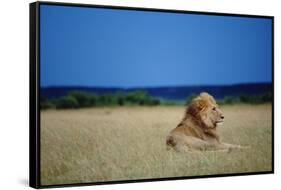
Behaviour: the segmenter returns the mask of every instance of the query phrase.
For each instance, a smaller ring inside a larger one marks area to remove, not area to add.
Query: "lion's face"
[[[224,118],[222,111],[219,109],[218,105],[210,105],[212,106],[208,106],[202,113],[202,121],[204,121],[207,127],[208,127],[212,128],[217,126],[217,124],[222,123]]]
[[[223,122],[224,116],[222,112],[219,108],[215,100],[212,96],[207,93],[202,93],[196,98],[195,98],[189,106],[187,110],[187,112],[191,114],[201,121],[203,124],[204,122],[205,127],[210,128],[215,128],[217,125],[218,124]]]

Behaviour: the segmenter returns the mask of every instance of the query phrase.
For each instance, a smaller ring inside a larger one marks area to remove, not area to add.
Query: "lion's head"
[[[214,98],[209,94],[205,92],[202,92],[198,97],[194,98],[190,104],[187,108],[186,113],[191,115],[201,122],[204,126],[206,128],[214,128],[218,125],[216,124],[223,122],[224,117],[222,112],[219,108]]]

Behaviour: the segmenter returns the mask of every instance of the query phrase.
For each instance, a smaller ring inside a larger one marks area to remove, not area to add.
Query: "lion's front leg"
[[[247,146],[236,145],[232,144],[224,143],[220,143],[219,147],[222,149],[225,149],[229,152],[233,150],[246,149],[250,148]]]

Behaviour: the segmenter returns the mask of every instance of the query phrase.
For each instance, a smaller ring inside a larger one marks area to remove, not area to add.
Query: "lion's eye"
[[[217,107],[213,107],[212,111],[213,109],[215,112],[216,108]]]

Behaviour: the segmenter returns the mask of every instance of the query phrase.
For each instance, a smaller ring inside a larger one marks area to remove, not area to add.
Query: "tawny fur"
[[[217,124],[223,122],[224,117],[222,112],[219,108],[215,100],[212,96],[205,92],[204,92],[194,99],[186,109],[184,117],[177,127],[171,131],[166,140],[166,144],[168,150],[172,148],[177,151],[181,152],[192,151],[231,151],[229,150],[244,148],[239,145],[234,145],[220,142],[219,135],[217,131]]]

